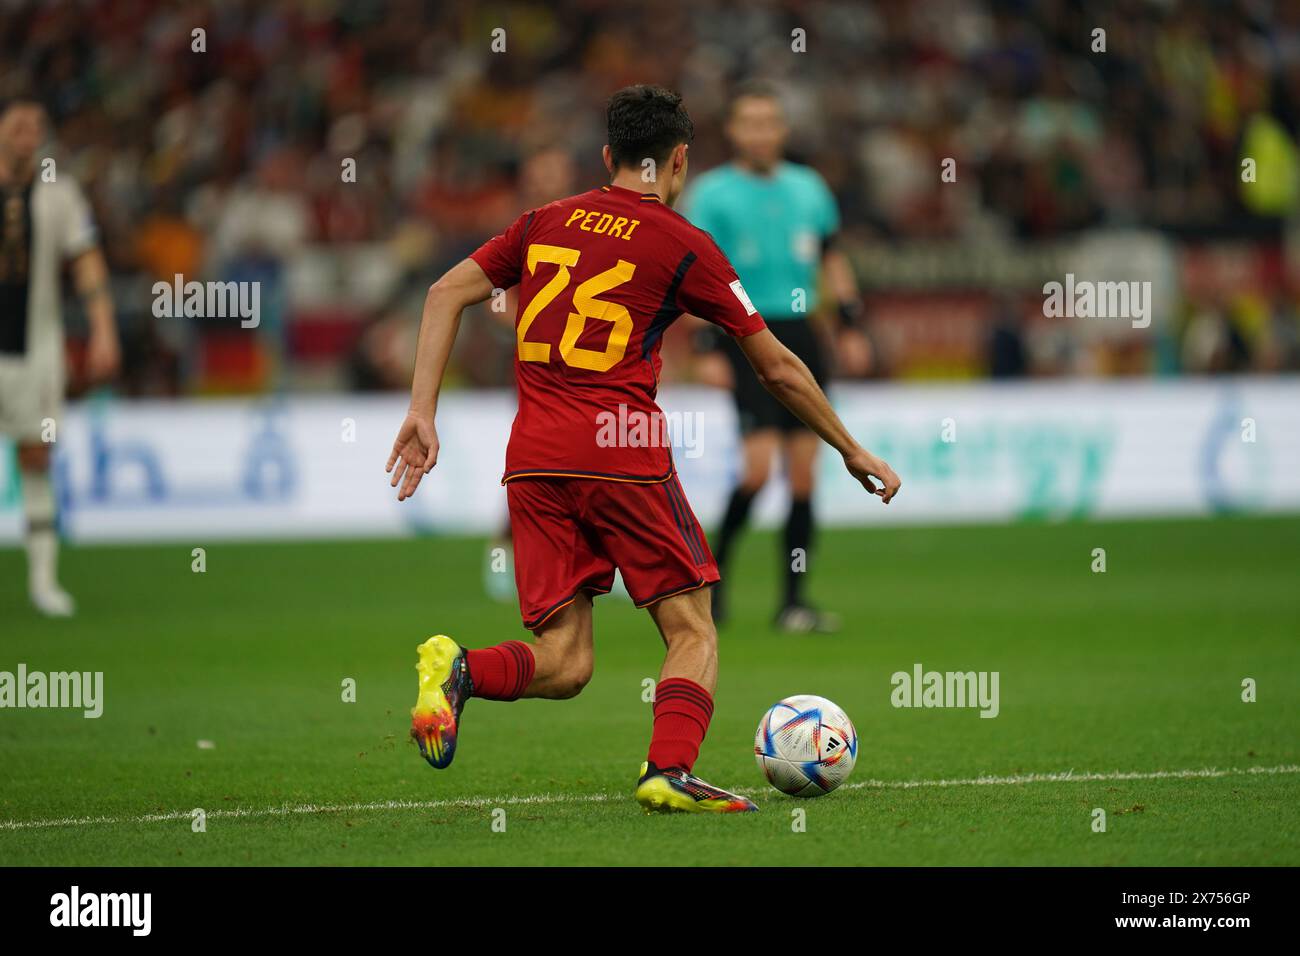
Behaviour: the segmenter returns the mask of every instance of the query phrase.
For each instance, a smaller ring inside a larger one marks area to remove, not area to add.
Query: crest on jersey
[[[745,309],[748,316],[754,314],[756,310],[741,283],[739,279],[729,283],[729,287]]]

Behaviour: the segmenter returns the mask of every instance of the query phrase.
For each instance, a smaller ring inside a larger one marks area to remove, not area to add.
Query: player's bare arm
[[[451,269],[430,287],[426,297],[418,340],[410,406],[395,441],[386,469],[392,475],[390,487],[399,487],[398,500],[404,500],[414,493],[424,475],[436,465],[439,447],[435,425],[437,402],[442,382],[464,308],[489,298],[493,290],[492,284],[479,265],[467,258]]]
[[[900,488],[901,481],[888,464],[859,445],[841,421],[806,365],[768,330],[764,330],[737,340],[761,383],[779,400],[823,439],[842,455],[847,469],[868,491],[881,497],[887,505]],[[872,478],[882,483],[878,488]]]
[[[101,382],[111,379],[118,371],[120,364],[120,348],[109,282],[109,271],[101,250],[95,247],[74,258],[71,265],[74,285],[82,301],[90,331],[86,360],[86,374],[92,382]]]

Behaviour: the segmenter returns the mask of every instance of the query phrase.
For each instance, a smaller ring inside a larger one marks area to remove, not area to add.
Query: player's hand
[[[883,460],[864,450],[860,450],[844,457],[846,467],[855,479],[859,481],[867,491],[882,498],[883,503],[888,504],[901,487],[901,480],[889,465]],[[877,487],[872,478],[881,482],[881,487]]]
[[[695,376],[698,382],[704,385],[729,391],[734,385],[734,377],[731,364],[723,353],[715,350],[701,354],[695,359]]]
[[[92,333],[88,341],[85,364],[86,377],[92,383],[101,383],[111,380],[118,372],[121,359],[120,348],[116,335],[109,333]]]
[[[398,500],[402,501],[414,494],[423,476],[433,468],[437,460],[439,444],[432,415],[409,411],[400,427],[385,471],[392,475],[390,487],[399,487]]]
[[[861,330],[850,328],[840,331],[836,344],[836,358],[839,374],[849,377],[862,377],[870,371],[872,363],[872,351],[869,339]]]

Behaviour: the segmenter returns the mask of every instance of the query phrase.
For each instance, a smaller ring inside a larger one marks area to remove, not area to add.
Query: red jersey
[[[655,400],[661,360],[659,352],[663,331],[685,311],[714,322],[734,337],[747,336],[765,328],[728,260],[708,235],[665,206],[655,194],[605,186],[529,211],[471,255],[496,288],[520,285],[515,366],[519,405],[507,451],[504,481],[527,476],[570,476],[642,482],[665,481],[674,471],[665,422]]]

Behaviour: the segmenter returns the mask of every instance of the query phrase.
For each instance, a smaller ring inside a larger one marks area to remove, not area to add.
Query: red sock
[[[690,771],[696,760],[713,712],[712,697],[703,687],[685,678],[669,678],[659,682],[655,692],[653,733],[647,760],[660,769],[678,767]]]
[[[474,691],[473,697],[496,700],[516,700],[523,694],[533,677],[536,663],[530,645],[521,641],[508,641],[495,646],[481,649],[470,649],[466,651],[467,664]]]

